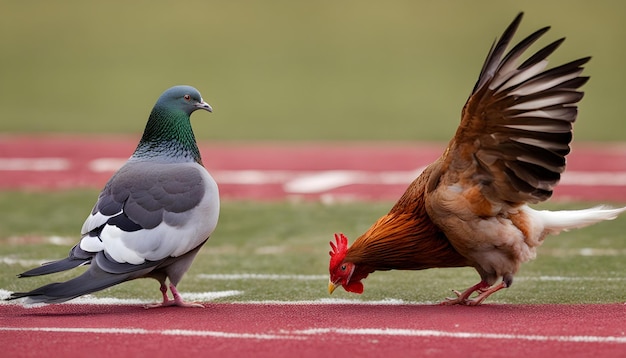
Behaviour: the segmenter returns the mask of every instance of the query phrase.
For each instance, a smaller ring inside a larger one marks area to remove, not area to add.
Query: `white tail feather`
[[[544,231],[548,233],[555,234],[572,229],[585,227],[602,221],[615,219],[620,214],[626,211],[626,207],[618,208],[612,208],[605,206],[598,206],[593,208],[578,210],[548,211],[546,210],[536,212],[542,220],[544,225]]]

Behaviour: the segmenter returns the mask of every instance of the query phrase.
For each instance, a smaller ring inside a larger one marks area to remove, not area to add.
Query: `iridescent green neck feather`
[[[193,161],[202,163],[200,154],[190,122],[190,115],[183,110],[179,109],[173,109],[166,106],[162,106],[157,103],[151,113],[142,137],[132,157],[137,160],[146,159],[156,159],[168,162],[186,162]]]

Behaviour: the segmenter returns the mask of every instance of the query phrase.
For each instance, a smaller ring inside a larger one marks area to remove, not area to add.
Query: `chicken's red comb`
[[[336,244],[331,241],[330,242],[331,247],[333,251],[329,251],[329,255],[331,256],[329,270],[332,272],[341,264],[345,257],[347,253],[348,245],[348,240],[346,236],[342,233],[334,235],[336,242]]]

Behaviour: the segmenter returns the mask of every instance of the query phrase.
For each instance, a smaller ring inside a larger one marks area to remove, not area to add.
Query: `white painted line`
[[[70,169],[70,161],[63,158],[0,158],[0,171],[64,171]]]
[[[99,158],[90,161],[87,166],[88,166],[89,170],[97,173],[106,172],[114,172],[118,170],[128,159],[112,158]]]
[[[371,178],[373,175],[369,173],[358,171],[352,171],[334,170],[332,171],[326,171],[304,177],[287,182],[284,186],[285,191],[291,193],[298,193],[302,194],[309,193],[317,193],[331,190],[337,188],[365,181]]]
[[[328,280],[328,275],[290,275],[268,274],[255,274],[246,273],[242,274],[200,274],[196,276],[201,279],[218,280],[226,280],[230,281],[235,280],[296,280],[300,281],[319,280]]]
[[[164,335],[181,336],[195,336],[210,337],[225,338],[246,339],[265,340],[288,339],[303,339],[303,337],[300,337],[288,335],[282,335],[259,333],[238,333],[230,332],[210,331],[182,330],[165,330],[160,333]]]
[[[253,169],[231,170],[213,170],[212,173],[218,183],[241,185],[257,185],[278,184],[283,185],[284,192],[294,194],[317,194],[353,184],[378,185],[408,185],[425,169],[421,167],[414,170],[402,171],[333,170],[304,171],[282,170],[259,170]],[[589,186],[626,186],[626,171],[610,172],[566,171],[562,176],[560,185]],[[69,159],[61,158],[0,158],[0,171],[61,171],[68,170],[72,167]],[[90,161],[87,165],[88,170],[96,173],[115,172],[126,162],[127,158],[99,158]]]
[[[179,336],[192,336],[239,339],[270,340],[283,340],[288,339],[305,340],[319,336],[330,339],[338,334],[342,335],[361,336],[366,337],[370,336],[443,338],[464,339],[519,340],[544,342],[549,341],[576,343],[603,343],[626,344],[626,337],[622,336],[558,335],[536,335],[466,332],[452,332],[436,330],[399,329],[383,328],[314,328],[299,330],[281,330],[276,333],[254,333],[199,330],[151,330],[139,328],[125,328],[109,327],[99,328],[77,327],[0,327],[0,331],[35,332],[64,333],[89,333],[127,335],[156,335]]]
[[[243,273],[241,274],[198,274],[196,277],[200,279],[215,280],[225,280],[229,281],[242,280],[282,280],[305,281],[328,281],[328,275],[290,275],[268,274]],[[555,276],[538,276],[534,277],[530,276],[516,276],[515,280],[536,281],[595,281],[599,282],[606,281],[626,281],[626,277],[577,277]],[[281,301],[284,303],[289,303],[286,301]],[[309,301],[312,302],[319,302],[317,301]]]
[[[281,184],[302,176],[310,175],[309,173],[303,172],[284,170],[247,170],[217,170],[211,171],[211,174],[218,183],[228,184],[247,185]]]
[[[322,171],[301,176],[289,181],[284,184],[284,190],[289,193],[306,194],[310,194],[323,192],[354,184],[401,185],[408,185],[421,173],[424,168],[420,168],[413,171],[386,171],[381,172],[342,170]],[[570,171],[564,173],[559,185],[590,186],[626,186],[626,172],[592,172]]]
[[[562,176],[559,185],[593,186],[626,186],[626,172],[595,172],[567,171]]]
[[[223,338],[246,339],[262,340],[289,339],[304,339],[301,337],[293,336],[256,333],[244,333],[198,330],[150,330],[138,328],[99,328],[77,327],[0,327],[0,331],[37,332],[62,333],[90,333],[105,334],[128,335],[155,335],[178,336],[194,336]]]
[[[554,276],[525,277],[516,277],[515,280],[520,281],[536,281],[559,282],[582,282],[586,281],[601,282],[617,282],[626,281],[626,277],[576,277]]]
[[[517,340],[538,341],[552,341],[565,342],[588,343],[618,343],[622,344],[626,343],[626,337],[622,336],[567,336],[563,335],[557,336],[541,335],[507,334],[468,332],[452,332],[433,330],[398,329],[382,328],[358,328],[354,329],[344,328],[311,328],[313,329],[291,331],[288,333],[298,335],[327,335],[336,336],[336,334],[341,334],[361,336],[391,336],[414,337],[437,337],[467,339]]]
[[[104,298],[99,298],[89,295],[85,295],[61,304],[92,305],[137,305],[153,303],[155,301],[135,299],[122,299],[106,297]],[[236,296],[243,294],[243,291],[230,290],[228,291],[202,292],[181,292],[181,296],[186,300],[191,301],[209,301],[221,298]],[[9,305],[20,304],[19,302],[11,301],[3,301],[10,296],[11,292],[0,288],[0,305]],[[42,306],[46,304],[35,304],[31,305],[23,305],[27,308],[34,308]]]
[[[0,263],[8,265],[19,265],[24,267],[37,266],[43,265],[44,263],[52,261],[53,260],[36,260],[20,259],[10,256],[2,256],[4,257],[0,257]]]
[[[302,176],[285,183],[284,190],[289,193],[293,193],[302,194],[323,192],[350,185],[359,184],[399,185],[408,185],[422,172],[423,168],[412,171],[385,171],[379,172],[346,170],[342,170],[322,171]]]
[[[243,291],[233,290],[227,291],[205,292],[185,292],[180,294],[185,300],[196,301],[209,301],[221,298],[236,296],[240,295],[244,293]]]
[[[273,300],[251,301],[234,301],[229,303],[234,304],[247,305],[251,304],[256,305],[281,305],[279,306],[292,305],[296,306],[305,305],[365,305],[363,306],[372,305],[383,305],[387,306],[410,305],[432,305],[438,303],[432,302],[420,302],[406,301],[399,299],[372,300],[370,301],[355,299],[327,298],[321,298],[316,300],[285,301]]]

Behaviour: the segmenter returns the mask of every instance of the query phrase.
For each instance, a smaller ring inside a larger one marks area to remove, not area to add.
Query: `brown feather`
[[[425,209],[424,202],[424,190],[436,166],[431,165],[411,184],[389,213],[381,218],[366,232],[358,238],[348,250],[344,261],[356,263],[357,267],[367,271],[399,269],[408,270],[417,270],[440,267],[462,267],[468,265],[468,261],[455,250],[441,230],[433,224]]]

